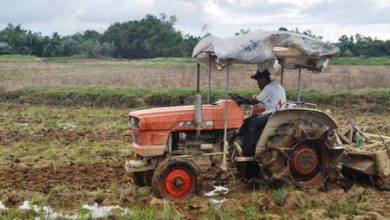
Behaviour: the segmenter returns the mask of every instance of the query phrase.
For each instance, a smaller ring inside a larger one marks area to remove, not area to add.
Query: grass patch
[[[0,90],[0,102],[6,102],[26,104],[37,104],[61,106],[94,107],[139,108],[149,106],[169,106],[193,104],[193,99],[195,90],[191,88],[143,87],[144,88],[130,87],[107,87],[85,86],[71,86],[69,87],[43,87],[25,88],[10,91]],[[376,103],[375,109],[380,109],[389,105],[390,101],[390,88],[377,88],[375,89],[347,90],[321,91],[311,89],[301,90],[301,101],[309,102],[321,105],[329,105],[337,107],[357,105],[363,110],[368,110],[364,108],[366,103]],[[237,93],[245,97],[250,97],[254,94],[258,93],[258,89],[244,89],[232,88],[231,92]],[[221,88],[216,88],[212,91],[211,100],[214,101],[224,98],[225,89]],[[298,93],[296,89],[287,89],[286,93],[289,100],[297,100]],[[202,93],[204,102],[206,101],[207,91],[203,88]]]
[[[193,64],[197,62],[192,58],[190,57],[181,58],[171,57],[157,57],[159,58],[143,59],[137,61],[143,62],[166,63],[170,63],[168,64],[175,63],[191,63]]]
[[[152,207],[133,207],[132,209],[127,211],[123,213],[123,217],[127,218],[128,219],[139,219],[152,220],[156,218],[157,216],[158,211],[156,208]]]
[[[35,61],[36,57],[37,56],[27,55],[11,54],[9,55],[0,55],[0,62],[5,61],[5,62],[20,61]]]
[[[390,65],[390,56],[385,56],[383,57],[338,57],[330,59],[330,64],[341,65],[339,64],[350,65]]]
[[[258,204],[254,203],[250,203],[248,207],[247,205],[244,209],[245,215],[245,219],[251,219],[256,220],[254,219],[259,219],[261,212],[260,214],[260,210]]]
[[[76,130],[81,132],[92,129],[96,131],[105,131],[109,130],[114,131],[122,131],[127,130],[127,114],[131,109],[101,108],[92,108],[84,107],[80,108],[70,107],[50,107],[43,105],[24,105],[0,103],[0,127],[4,129],[4,131],[11,130],[15,128],[19,131],[24,132],[35,132],[49,129],[66,130]],[[2,129],[0,129],[1,134]]]
[[[277,205],[283,205],[289,193],[294,191],[295,190],[294,186],[284,186],[286,187],[282,187],[272,190],[271,195],[271,196]]]
[[[47,60],[52,62],[61,63],[67,63],[74,58],[70,57],[48,57]]]
[[[357,214],[357,204],[352,202],[344,201],[340,202],[337,202],[334,206],[330,206],[328,209],[328,213],[329,217],[334,218],[339,217],[341,214],[349,216],[352,216]]]

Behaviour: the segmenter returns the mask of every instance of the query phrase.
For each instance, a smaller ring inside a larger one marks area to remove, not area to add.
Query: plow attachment
[[[351,123],[338,134],[339,140],[345,147],[341,161],[343,166],[342,171],[343,175],[353,181],[357,181],[361,182],[366,177],[371,184],[381,189],[390,190],[390,137],[381,135],[379,130],[377,135],[373,134],[364,133]]]

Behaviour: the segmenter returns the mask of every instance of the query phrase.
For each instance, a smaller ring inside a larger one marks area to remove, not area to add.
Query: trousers
[[[261,134],[261,131],[265,126],[271,114],[267,114],[263,115],[259,115],[251,116],[245,119],[242,126],[239,130],[238,135],[241,139],[244,156],[250,156],[254,155],[257,142]]]

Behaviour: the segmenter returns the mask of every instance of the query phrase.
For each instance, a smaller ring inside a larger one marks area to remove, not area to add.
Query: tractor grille
[[[140,145],[142,141],[141,135],[139,133],[135,132],[133,132],[133,139],[135,143]]]

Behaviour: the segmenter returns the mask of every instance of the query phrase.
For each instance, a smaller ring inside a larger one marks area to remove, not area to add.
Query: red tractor
[[[134,157],[125,163],[126,170],[131,173],[134,183],[138,185],[151,185],[157,195],[174,200],[184,199],[200,189],[202,173],[212,166],[227,168],[227,157],[235,164],[243,175],[258,175],[273,183],[289,183],[304,187],[318,187],[337,172],[337,159],[342,150],[337,141],[337,124],[328,114],[316,109],[300,107],[301,101],[286,104],[271,115],[259,138],[254,155],[249,157],[241,157],[237,155],[234,145],[237,130],[241,127],[245,116],[243,106],[251,105],[253,114],[261,112],[251,101],[236,94],[229,93],[229,68],[234,62],[258,64],[258,68],[271,68],[277,59],[282,68],[299,69],[304,68],[315,71],[321,71],[327,59],[338,54],[338,48],[303,35],[283,31],[271,32],[258,31],[226,39],[220,39],[211,35],[205,36],[194,48],[193,57],[209,66],[209,77],[213,66],[220,70],[226,70],[226,94],[224,99],[211,104],[202,104],[199,88],[199,63],[198,68],[197,92],[194,105],[158,108],[129,112],[129,123],[134,140],[133,147]]]

